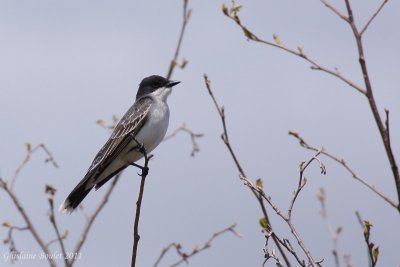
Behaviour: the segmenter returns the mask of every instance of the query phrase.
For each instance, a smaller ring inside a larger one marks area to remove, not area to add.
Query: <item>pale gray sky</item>
[[[181,243],[187,250],[204,243],[213,233],[235,222],[243,239],[227,234],[215,240],[211,249],[190,259],[190,266],[260,266],[263,259],[264,238],[258,224],[261,213],[253,196],[239,180],[236,170],[220,138],[221,126],[217,113],[205,89],[202,74],[208,72],[216,98],[225,106],[231,142],[250,179],[263,178],[267,192],[284,211],[298,180],[298,164],[313,156],[286,133],[296,129],[308,141],[346,159],[357,173],[395,200],[396,194],[392,176],[379,134],[365,98],[342,82],[323,73],[310,70],[308,63],[273,48],[246,41],[240,29],[220,12],[223,1],[189,1],[193,11],[184,40],[181,55],[190,61],[184,71],[176,70],[172,78],[182,81],[169,99],[171,114],[169,133],[184,122],[194,131],[202,132],[206,135],[198,140],[201,152],[190,158],[190,139],[182,134],[155,149],[146,186],[141,221],[138,266],[152,266],[163,247],[173,241]],[[43,154],[37,154],[18,177],[16,191],[40,232],[49,241],[55,235],[47,218],[47,199],[43,192],[44,184],[49,183],[57,188],[56,203],[60,203],[83,176],[96,153],[110,135],[94,123],[99,119],[110,121],[112,114],[121,117],[134,101],[138,84],[143,77],[153,74],[165,75],[176,45],[182,18],[182,1],[10,1],[0,0],[0,118],[2,125],[0,144],[0,175],[10,179],[24,156],[24,143],[38,144],[44,142],[53,153],[61,168],[55,170],[48,164],[43,164]],[[330,235],[319,214],[318,191],[323,186],[327,194],[327,207],[332,225],[344,227],[339,242],[339,252],[349,254],[355,266],[367,266],[367,257],[363,236],[354,214],[356,210],[373,223],[372,240],[380,246],[379,266],[397,266],[400,262],[397,252],[400,220],[397,212],[357,182],[339,165],[323,157],[328,175],[320,176],[317,164],[311,166],[307,175],[308,184],[300,196],[294,210],[294,222],[315,259],[325,259],[325,266],[333,266]],[[338,67],[341,73],[362,85],[362,78],[358,65],[355,45],[350,28],[318,1],[282,1],[242,0],[241,20],[259,36],[271,40],[274,33],[278,33],[286,46],[303,45],[306,54],[328,67]],[[76,266],[126,266],[130,264],[134,213],[139,183],[136,169],[131,168],[124,173],[107,205],[96,221]],[[364,36],[366,56],[379,110],[390,109],[392,145],[398,161],[400,157],[400,94],[398,85],[400,32],[399,1],[390,1]],[[70,234],[66,242],[67,250],[72,251],[85,217],[79,212],[70,216],[59,214],[57,219],[62,230],[67,228]],[[7,196],[0,192],[0,220],[23,226],[21,218]],[[381,1],[353,1],[353,7],[358,25],[363,25]],[[18,249],[34,254],[40,250],[29,234],[25,232],[15,234]],[[288,226],[270,211],[272,221],[278,235],[292,238]],[[87,196],[85,203],[87,209],[92,209],[105,192],[104,188]],[[14,266],[47,266],[47,261],[18,261]],[[160,266],[172,264],[178,258],[171,252]],[[345,10],[342,1],[330,1],[340,9]],[[2,257],[9,249],[3,244],[0,251]],[[0,228],[0,236],[5,239],[6,229]],[[1,258],[0,265],[9,266]],[[61,251],[55,244],[53,250]]]

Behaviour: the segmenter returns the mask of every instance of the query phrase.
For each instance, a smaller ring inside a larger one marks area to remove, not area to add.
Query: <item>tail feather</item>
[[[93,182],[85,177],[72,191],[65,200],[62,204],[59,209],[60,212],[67,213],[72,213],[79,205],[87,195],[92,189],[94,186],[94,184],[91,185]]]
[[[86,175],[72,191],[65,200],[59,209],[60,212],[67,213],[71,214],[79,205],[88,194],[93,188],[98,189],[102,186],[114,176],[127,167],[128,165],[118,166],[120,165],[113,166],[105,170],[103,165],[99,165],[98,167],[90,170]],[[99,169],[100,166],[103,169]]]

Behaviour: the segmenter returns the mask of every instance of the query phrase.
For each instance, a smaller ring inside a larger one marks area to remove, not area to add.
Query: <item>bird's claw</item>
[[[141,173],[136,173],[140,176],[143,177],[148,175],[149,169],[148,167],[141,167],[141,169],[142,173],[140,174]]]

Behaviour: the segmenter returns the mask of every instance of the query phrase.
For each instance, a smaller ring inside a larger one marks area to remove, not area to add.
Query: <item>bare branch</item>
[[[87,238],[89,232],[95,220],[108,201],[110,196],[118,181],[122,174],[122,172],[121,172],[115,176],[112,180],[111,184],[108,188],[98,205],[94,211],[90,216],[86,215],[85,216],[87,219],[86,223],[82,230],[78,240],[73,251],[72,255],[77,255],[80,251]],[[71,257],[71,258],[69,262],[69,266],[73,265],[76,259],[76,257]]]
[[[56,190],[52,186],[48,185],[46,185],[45,189],[45,193],[48,194],[48,200],[50,208],[49,213],[49,219],[55,231],[57,237],[57,241],[59,242],[63,256],[65,264],[66,267],[70,266],[69,263],[64,243],[64,241],[63,241],[66,237],[66,235],[64,235],[64,239],[63,237],[60,233],[58,226],[56,222],[54,210],[54,197]]]
[[[306,163],[302,162],[300,165],[300,175],[299,180],[298,187],[294,193],[288,210],[288,214],[287,216],[288,220],[291,220],[291,218],[293,207],[298,196],[300,192],[306,184],[306,178],[304,177],[304,173],[307,168],[314,160],[318,161],[320,166],[321,174],[326,174],[326,170],[324,164],[317,157],[321,154],[322,150],[323,149],[317,150],[317,153]]]
[[[154,265],[152,266],[154,267],[158,266],[158,265],[164,257],[167,252],[172,248],[175,248],[176,251],[179,256],[183,257],[183,253],[181,251],[181,245],[178,243],[172,242],[174,243],[170,243],[167,247],[163,248],[161,252]]]
[[[315,266],[319,266],[318,262],[314,260],[309,251],[305,245],[296,229],[291,220],[291,214],[288,213],[287,215],[283,214],[276,204],[272,200],[271,196],[267,196],[263,190],[255,185],[245,176],[239,175],[241,180],[243,181],[245,185],[253,190],[257,191],[268,203],[273,209],[277,215],[281,217],[288,225],[291,231],[297,242],[307,257],[309,261],[308,265]],[[301,184],[297,189],[294,194],[295,196],[305,185],[305,183],[301,183]],[[293,197],[291,202],[290,207],[293,207],[293,202],[297,199]],[[276,241],[280,244],[279,240]],[[293,254],[289,249],[288,251]],[[310,160],[314,160],[314,156],[313,158]],[[299,259],[298,262],[302,262]],[[274,235],[271,236],[274,237]],[[304,182],[303,178],[302,179]]]
[[[386,117],[385,121],[385,125],[387,138],[389,146],[391,147],[390,135],[389,122],[389,110],[385,109],[385,111],[384,109]]]
[[[230,226],[224,229],[213,234],[202,246],[193,248],[191,252],[187,253],[182,251],[182,246],[178,243],[173,242],[163,249],[160,255],[157,260],[153,266],[154,267],[158,266],[158,265],[161,261],[167,252],[172,248],[174,248],[181,259],[174,263],[168,266],[173,267],[174,267],[178,266],[183,263],[188,263],[188,259],[207,249],[211,247],[213,241],[217,238],[225,233],[229,232],[233,233],[236,237],[240,237],[242,236],[235,231],[236,224],[234,224]]]
[[[26,143],[26,154],[24,159],[22,162],[16,170],[12,179],[11,178],[10,186],[10,190],[13,191],[13,189],[16,179],[20,172],[30,160],[32,154],[38,150],[42,149],[46,154],[48,158],[45,158],[45,163],[46,163],[50,162],[55,168],[59,167],[54,158],[52,154],[43,143],[35,146],[33,149],[31,143]]]
[[[269,239],[271,236],[278,240],[280,244],[284,247],[293,255],[300,266],[305,267],[306,267],[306,265],[305,261],[300,259],[296,252],[291,245],[288,239],[282,239],[277,236],[272,230],[268,224],[260,221],[260,225],[261,224],[263,228],[262,233],[263,231],[266,240],[264,246],[263,250],[264,252],[264,257],[263,266],[266,266],[265,265],[269,259],[274,259],[278,267],[279,266],[283,266],[280,261],[278,256],[276,254],[274,249],[270,250],[268,249],[269,245]]]
[[[377,246],[372,242],[370,240],[371,229],[373,226],[370,222],[366,220],[362,220],[361,216],[357,210],[356,215],[356,216],[363,230],[364,239],[367,246],[367,248],[370,264],[371,267],[375,267],[377,263],[379,254],[379,246]]]
[[[297,47],[297,50],[291,49],[283,46],[281,42],[277,42],[277,35],[275,35],[275,43],[261,39],[252,32],[245,26],[241,22],[237,13],[238,12],[230,12],[230,13],[226,11],[227,7],[223,5],[223,13],[229,18],[236,22],[239,27],[241,28],[244,33],[247,39],[253,41],[277,48],[291,54],[301,58],[310,63],[312,70],[317,70],[322,71],[337,78],[341,80],[356,90],[364,95],[366,94],[366,90],[344,76],[335,69],[333,70],[323,66],[316,61],[307,56],[304,52],[303,47]]]
[[[53,244],[57,242],[59,242],[59,238],[58,237],[54,239],[53,239],[46,243],[46,246],[50,247]],[[61,236],[60,235],[61,240],[65,240],[67,237],[69,232],[67,231],[69,230],[65,230]]]
[[[325,190],[322,188],[320,188],[320,194],[318,195],[318,199],[321,205],[321,207],[320,214],[323,219],[324,220],[331,237],[333,244],[332,254],[334,258],[335,264],[336,267],[340,267],[339,253],[338,250],[338,238],[343,228],[339,227],[335,229],[334,230],[328,218],[328,215],[326,207],[326,199]]]
[[[134,239],[132,251],[132,256],[131,267],[135,266],[136,262],[136,257],[138,244],[140,237],[138,233],[138,225],[140,217],[140,213],[141,205],[143,194],[145,181],[147,174],[148,169],[147,164],[148,166],[148,161],[151,157],[151,154],[148,158],[143,146],[143,153],[145,160],[145,164],[142,170],[142,176],[139,194],[138,199],[136,205],[137,205],[135,218],[134,229]],[[183,20],[181,28],[180,34],[174,56],[170,64],[166,77],[169,80],[172,76],[174,70],[177,65],[177,60],[181,47],[187,24],[191,15],[192,10],[188,8],[188,0],[183,0]],[[184,68],[188,62],[185,58],[180,66],[182,68]],[[194,140],[191,136],[193,144],[197,145]],[[194,149],[196,148],[194,145]]]
[[[7,183],[0,178],[0,186],[7,194],[10,197],[18,211],[22,217],[26,224],[29,231],[32,235],[45,254],[50,255],[50,252],[48,248],[40,236],[32,222],[22,206],[19,200],[13,191],[11,191],[9,186],[7,186]],[[55,267],[57,265],[52,257],[47,257],[48,262],[51,267]]]
[[[360,36],[361,34],[362,36],[367,29],[371,23],[381,11],[385,5],[388,1],[389,0],[384,0],[377,10],[376,11],[371,17],[363,28],[360,32]]]
[[[106,130],[111,133],[113,131],[117,124],[119,120],[118,116],[112,115],[112,118],[111,123],[107,124],[102,119],[98,119],[96,122],[98,125]]]
[[[235,3],[230,10],[224,4],[222,10],[227,17],[236,22],[236,23],[243,31],[245,36],[250,40],[268,45],[282,50],[294,55],[302,58],[310,63],[313,70],[320,70],[338,78],[367,97],[373,116],[381,136],[391,168],[397,192],[398,200],[397,208],[400,213],[400,173],[392,150],[390,144],[387,131],[386,131],[381,118],[374,98],[370,77],[368,73],[366,61],[364,56],[364,52],[362,40],[362,33],[368,26],[384,6],[385,2],[384,1],[361,32],[356,27],[352,9],[350,4],[350,0],[344,0],[348,16],[346,17],[338,11],[326,1],[320,0],[326,6],[347,22],[351,28],[356,42],[359,58],[359,62],[363,77],[365,89],[355,84],[350,80],[341,75],[338,71],[334,71],[327,68],[323,67],[315,61],[306,56],[302,47],[298,47],[296,51],[283,46],[279,36],[275,35],[274,36],[275,43],[263,40],[257,36],[241,23],[238,13],[241,8],[235,8]]]
[[[373,93],[372,86],[367,68],[366,60],[365,59],[361,33],[358,30],[355,24],[353,13],[349,0],[345,0],[346,8],[348,13],[349,19],[349,24],[352,30],[357,46],[360,67],[362,72],[366,90],[365,96],[367,97],[371,110],[383,142],[393,175],[394,180],[396,187],[398,199],[398,203],[397,208],[400,213],[400,174],[398,168],[397,163],[394,156],[389,139],[388,133],[385,128],[378,110]]]
[[[219,114],[222,124],[223,129],[223,133],[221,134],[221,138],[229,151],[232,158],[237,168],[240,177],[246,177],[244,170],[241,165],[230,143],[226,124],[224,111],[224,107],[219,105],[212,91],[211,86],[211,82],[208,78],[207,74],[204,74],[204,79],[207,90]],[[263,199],[261,195],[258,191],[253,188],[249,187],[253,194],[256,198],[259,204],[265,218],[270,225],[270,223],[266,209],[264,205]],[[291,265],[289,261],[278,240],[273,237],[275,243],[284,259],[286,266],[290,267]]]
[[[177,58],[178,58],[186,27],[191,15],[192,11],[191,9],[188,9],[188,0],[183,0],[183,20],[181,28],[180,34],[175,52],[173,59],[171,61],[166,77],[169,80],[172,76],[173,72],[178,63],[177,62]],[[188,61],[184,58],[182,64],[178,65],[182,68],[183,68],[187,65]]]
[[[240,175],[240,178],[244,183],[247,186],[258,192],[269,204],[272,207],[276,214],[280,216],[288,225],[291,231],[297,242],[307,257],[309,261],[308,265],[315,266],[320,266],[320,261],[318,262],[314,260],[309,250],[308,250],[292,222],[291,217],[293,207],[298,195],[307,182],[304,176],[304,173],[308,166],[315,160],[319,161],[321,172],[322,174],[326,174],[326,170],[324,164],[317,158],[320,154],[322,150],[318,150],[316,154],[307,162],[302,162],[300,165],[300,176],[298,186],[293,195],[290,205],[288,209],[287,215],[283,214],[277,206],[272,200],[271,196],[267,196],[263,190],[262,186],[259,184],[254,185],[246,176]],[[288,248],[286,245],[282,245],[289,250],[289,252],[293,254],[298,262],[303,266],[301,262],[297,256],[293,253],[293,249]],[[269,230],[266,231],[273,231],[268,224],[268,227],[263,227]],[[282,242],[278,237],[277,241],[282,244]]]
[[[350,254],[345,254],[343,257],[345,265],[347,266],[345,267],[357,267],[351,262],[351,258]]]
[[[348,18],[339,11],[329,3],[325,0],[320,0],[321,2],[322,3],[329,9],[333,12],[339,17],[344,20],[344,21],[349,22]]]
[[[196,152],[199,152],[200,149],[198,143],[197,145],[196,138],[199,138],[204,136],[204,134],[202,133],[196,133],[191,130],[188,128],[187,127],[185,123],[184,123],[169,135],[164,137],[163,142],[168,140],[174,137],[180,132],[184,132],[188,133],[191,139],[192,145],[192,150],[190,155],[193,157],[194,157]]]
[[[397,209],[398,208],[396,204],[393,200],[390,199],[372,185],[371,185],[367,182],[361,177],[357,175],[345,161],[344,159],[339,159],[341,158],[337,157],[330,153],[324,148],[321,152],[321,154],[326,156],[335,161],[341,165],[351,174],[353,178],[360,182],[392,206]],[[293,136],[294,137],[298,140],[299,140],[301,146],[309,150],[315,151],[319,150],[315,147],[307,143],[298,133],[293,131],[289,131],[289,135]]]
[[[8,231],[7,238],[3,240],[3,243],[9,245],[9,251],[11,255],[12,255],[11,260],[12,263],[16,261],[18,259],[18,255],[20,255],[20,253],[17,248],[13,236],[13,232],[14,230],[21,231],[29,230],[29,228],[27,227],[20,227],[11,225],[11,223],[7,222],[5,222],[1,225],[4,227],[8,228]]]
[[[149,169],[148,166],[149,159],[153,156],[152,155],[148,155],[145,148],[143,144],[141,144],[135,139],[133,139],[141,149],[141,153],[143,154],[145,162],[143,167],[141,167],[142,171],[141,175],[140,173],[141,178],[141,182],[140,187],[138,198],[136,204],[136,208],[134,224],[134,240],[132,250],[132,256],[131,267],[135,267],[136,265],[136,261],[138,245],[140,238],[139,231],[138,229],[140,217],[141,207],[144,191],[145,180],[148,174]],[[132,165],[139,167],[138,165],[134,164]]]

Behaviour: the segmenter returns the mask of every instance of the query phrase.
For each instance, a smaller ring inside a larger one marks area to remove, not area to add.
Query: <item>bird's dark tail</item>
[[[72,191],[65,200],[62,204],[59,209],[60,212],[67,213],[72,213],[79,205],[87,195],[92,189],[94,185],[92,181],[89,177],[85,177]]]

